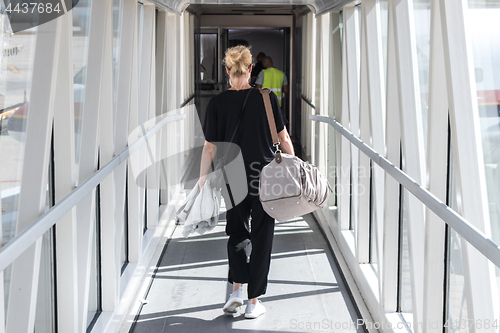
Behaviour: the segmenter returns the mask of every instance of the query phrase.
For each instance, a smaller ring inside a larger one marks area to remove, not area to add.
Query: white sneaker
[[[255,305],[249,302],[246,308],[245,313],[245,318],[250,319],[254,319],[258,317],[266,312],[266,309],[259,299],[258,301]]]
[[[237,308],[243,305],[242,292],[242,288],[240,287],[237,291],[233,292],[230,296],[223,308],[224,313],[235,313],[237,312]]]

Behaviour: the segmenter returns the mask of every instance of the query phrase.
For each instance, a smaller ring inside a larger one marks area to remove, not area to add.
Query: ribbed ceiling
[[[266,1],[260,0],[256,1],[252,0],[241,0],[237,1],[219,0],[153,0],[153,2],[169,10],[179,14],[190,5],[224,5],[224,7],[231,5],[238,8],[242,14],[246,9],[246,13],[263,14],[276,14],[271,11],[279,11],[280,9],[275,7],[284,7],[280,10],[287,10],[290,14],[294,7],[306,5],[310,7],[314,12],[317,15],[339,8],[345,4],[354,1],[352,0],[272,0]],[[258,7],[264,7],[269,8],[269,12],[252,12],[252,10],[261,10],[263,9]]]
[[[238,5],[230,4],[232,5],[210,4],[190,4],[188,8],[195,13],[203,15],[289,15],[293,12],[303,10],[304,6],[288,5]]]

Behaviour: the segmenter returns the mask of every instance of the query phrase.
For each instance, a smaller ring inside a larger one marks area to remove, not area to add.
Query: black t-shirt
[[[260,162],[254,166],[262,167],[270,162],[275,157],[271,134],[264,105],[263,97],[259,90],[254,88],[249,88],[252,89],[249,96],[237,131],[233,141],[236,144],[240,147],[245,165],[248,167],[254,162]],[[204,131],[206,141],[211,142],[229,142],[234,130],[246,96],[249,89],[244,90],[228,90],[217,95],[211,98],[208,104],[205,118]],[[282,131],[286,123],[278,103],[278,99],[274,93],[270,91],[270,97],[277,130],[278,133]]]

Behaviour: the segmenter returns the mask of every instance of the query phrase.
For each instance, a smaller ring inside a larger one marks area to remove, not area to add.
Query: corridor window
[[[205,82],[217,82],[217,58],[218,60],[217,51],[217,34],[206,33],[202,33],[200,36],[200,79]]]
[[[483,149],[489,211],[491,227],[491,237],[495,242],[500,243],[500,189],[499,185],[500,177],[500,39],[500,26],[497,21],[500,14],[500,0],[468,0],[469,7],[467,14],[469,32],[472,45],[476,89]],[[497,285],[500,285],[500,269],[496,268]]]
[[[381,27],[382,47],[383,57],[384,73],[385,83],[387,80],[387,57],[388,35],[388,0],[381,0],[380,3],[380,19]]]
[[[476,86],[480,120],[488,195],[493,240],[500,243],[500,189],[497,184],[500,179],[500,90],[500,42],[498,38],[500,34],[500,27],[497,22],[500,14],[500,0],[488,1],[469,0],[469,8],[468,13],[470,34],[472,45]]]
[[[416,43],[416,55],[418,67],[418,76],[420,92],[420,102],[424,143],[424,151],[427,152],[427,138],[428,116],[429,88],[429,76],[430,42],[430,34],[431,2],[430,0],[419,0],[414,2],[414,19]],[[426,159],[426,155],[424,155],[424,159]]]
[[[2,52],[0,56],[0,156],[1,162],[0,167],[0,217],[1,227],[0,231],[1,247],[5,246],[15,237],[16,233],[19,205],[19,197],[24,160],[25,141],[32,81],[33,69],[37,31],[37,27],[14,34],[11,28],[7,15],[0,14],[0,45],[2,45]],[[0,276],[0,281],[3,285],[5,301],[5,312],[7,312],[11,281],[11,271],[12,265],[9,265]],[[0,307],[1,312],[3,315],[3,307]]]
[[[90,17],[90,10],[91,0],[81,0],[73,9],[71,12],[73,16],[73,39],[72,37],[73,53],[74,82],[73,89],[74,95],[75,143],[76,149],[75,154],[76,162],[78,165],[80,158],[80,152],[81,130],[83,117],[85,90],[87,68],[88,52],[89,29]]]
[[[447,298],[446,302],[447,306],[446,323],[461,323],[469,319],[468,308],[469,298],[466,292],[466,285],[467,279],[464,268],[464,246],[466,243],[460,235],[456,231],[449,227],[448,229],[447,256]],[[459,195],[455,170],[453,160],[453,148],[450,144],[450,153],[448,194],[449,200],[448,205],[457,212],[459,208],[457,199]],[[455,327],[447,327],[446,332],[468,333],[469,329],[468,325],[450,325]]]

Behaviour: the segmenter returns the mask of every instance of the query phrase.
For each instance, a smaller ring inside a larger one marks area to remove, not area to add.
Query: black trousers
[[[270,265],[275,220],[264,211],[258,196],[254,193],[249,192],[246,198],[232,209],[228,210],[226,217],[227,221],[226,228],[226,233],[229,237],[227,245],[229,264],[228,282],[232,283],[248,283],[248,298],[251,299],[266,293],[268,276]],[[251,226],[248,224],[251,217]]]

